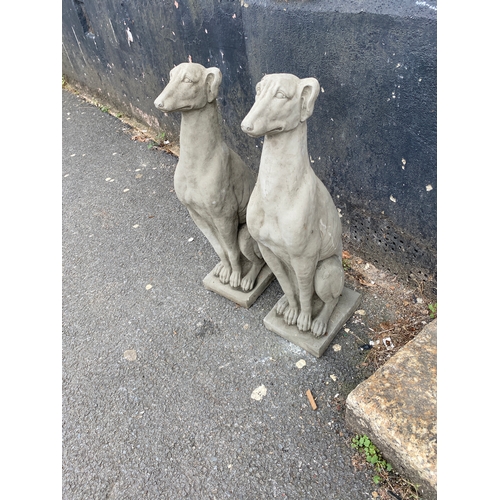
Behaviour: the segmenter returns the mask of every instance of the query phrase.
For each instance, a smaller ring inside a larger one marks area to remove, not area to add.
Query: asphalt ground
[[[353,467],[349,433],[344,424],[345,397],[365,376],[357,367],[359,348],[354,336],[340,333],[321,358],[316,358],[264,328],[263,319],[282,294],[275,280],[248,310],[204,288],[201,282],[217,263],[217,256],[175,195],[172,181],[177,158],[131,139],[127,124],[63,89],[62,120],[62,374],[62,496],[63,500],[114,499],[319,499],[358,500],[371,498],[375,487],[370,472]],[[253,391],[264,385],[268,393],[259,400],[251,398]],[[313,411],[305,394],[310,389],[319,408]],[[347,326],[355,333],[360,323],[350,319]],[[295,364],[302,359],[306,364],[301,369]]]

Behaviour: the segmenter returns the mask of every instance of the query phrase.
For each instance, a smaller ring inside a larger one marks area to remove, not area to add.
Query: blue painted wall
[[[255,85],[265,73],[285,72],[318,79],[322,89],[308,123],[309,149],[315,171],[330,191],[341,212],[346,245],[382,268],[386,268],[415,284],[421,283],[429,294],[436,294],[437,153],[436,148],[436,97],[437,91],[436,20],[436,1],[314,0],[63,0],[63,73],[70,83],[79,85],[122,112],[175,139],[179,133],[180,115],[166,116],[154,107],[153,101],[167,83],[169,70],[175,65],[189,60],[222,69],[223,80],[218,99],[227,141],[257,171],[262,141],[249,138],[240,129],[240,123],[253,104]]]

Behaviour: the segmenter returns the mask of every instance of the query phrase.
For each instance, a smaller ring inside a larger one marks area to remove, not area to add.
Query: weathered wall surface
[[[179,114],[165,115],[154,107],[153,101],[167,83],[169,70],[175,65],[189,60],[222,69],[223,79],[218,98],[227,141],[257,170],[263,140],[252,140],[240,130],[240,123],[252,105],[255,85],[265,73],[285,72],[318,79],[322,89],[308,123],[309,147],[313,168],[330,191],[342,215],[346,243],[381,268],[387,268],[407,279],[422,283],[426,292],[435,293],[436,265],[436,7],[435,1],[331,0],[121,0],[63,0],[63,73],[71,83],[78,84],[122,112],[175,139],[178,135],[180,118]]]

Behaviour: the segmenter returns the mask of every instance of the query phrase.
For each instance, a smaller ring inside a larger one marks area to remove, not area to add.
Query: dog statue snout
[[[164,107],[163,100],[162,98],[161,100],[161,95],[157,97],[154,102],[155,107],[160,109]]]
[[[253,126],[244,122],[242,122],[241,127],[244,132],[251,132],[253,130]]]

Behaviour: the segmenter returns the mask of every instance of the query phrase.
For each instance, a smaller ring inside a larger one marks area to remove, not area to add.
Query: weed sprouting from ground
[[[382,500],[392,498],[403,500],[418,500],[421,498],[418,493],[418,486],[401,477],[393,469],[392,465],[385,460],[380,451],[366,435],[355,435],[351,441],[351,447],[358,450],[359,454],[364,457],[366,466],[373,467],[375,473],[372,477],[374,484],[385,489],[380,491],[379,496]]]
[[[437,303],[431,303],[429,304],[428,305],[429,313],[429,317],[434,320],[437,316]]]
[[[386,471],[391,472],[392,468],[391,464],[384,460],[380,452],[366,435],[361,436],[357,435],[352,440],[351,446],[361,452],[364,452],[367,462],[373,465],[378,472]],[[379,484],[381,480],[380,475],[375,475],[373,478],[375,484]]]

